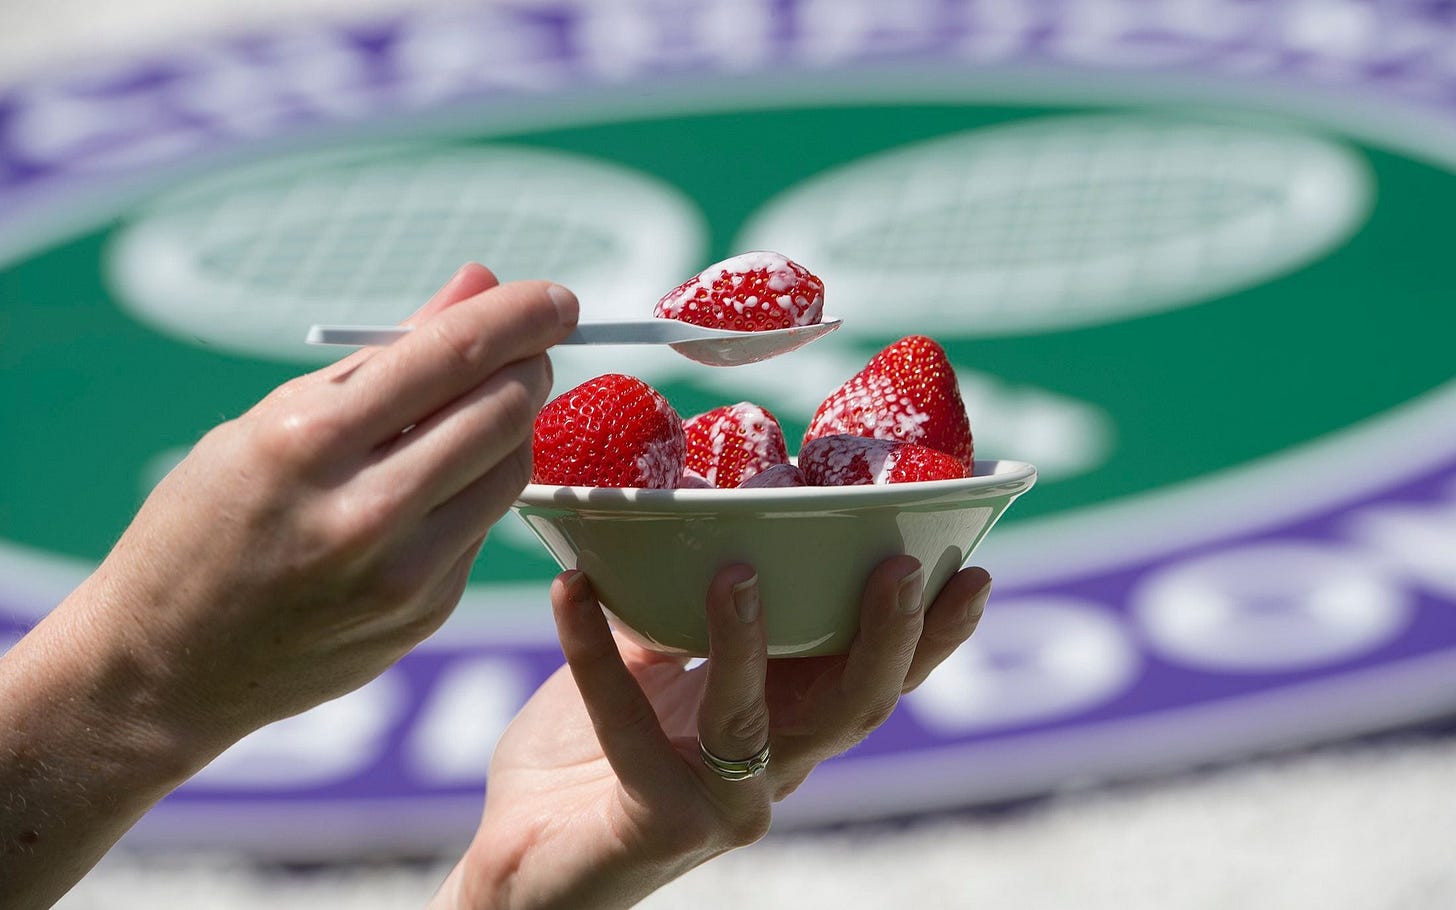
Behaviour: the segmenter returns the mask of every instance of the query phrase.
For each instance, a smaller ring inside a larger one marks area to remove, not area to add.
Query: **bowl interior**
[[[844,653],[857,632],[861,593],[867,576],[880,561],[903,552],[917,557],[925,568],[927,598],[932,598],[963,564],[1011,503],[1035,483],[1035,468],[1017,461],[977,461],[975,476],[961,480],[860,487],[806,487],[745,490],[646,490],[529,485],[513,507],[563,568],[581,568],[620,628],[653,650],[702,656],[708,647],[703,598],[714,573],[727,564],[747,561],[758,573],[771,657]]]

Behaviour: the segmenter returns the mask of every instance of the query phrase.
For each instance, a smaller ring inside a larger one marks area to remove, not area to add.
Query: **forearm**
[[[57,608],[0,661],[0,873],[7,908],[47,907],[65,893],[150,807],[209,760],[214,752],[186,733],[184,725],[170,718],[175,695],[166,692],[165,668],[97,602],[95,579]]]

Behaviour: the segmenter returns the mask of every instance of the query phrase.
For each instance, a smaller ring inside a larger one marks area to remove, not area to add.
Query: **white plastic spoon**
[[[581,323],[561,344],[666,344],[684,356],[709,366],[733,366],[763,361],[795,350],[838,328],[843,320],[827,319],[812,325],[754,332],[735,331],[702,327],[677,320],[655,318],[645,320]],[[388,345],[411,331],[410,326],[314,325],[306,337],[307,343],[321,345]]]

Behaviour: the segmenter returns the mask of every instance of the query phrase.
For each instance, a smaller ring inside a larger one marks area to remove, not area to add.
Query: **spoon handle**
[[[668,344],[733,333],[716,332],[673,320],[653,319],[645,320],[587,323],[580,323],[574,331],[559,343],[563,344]],[[313,325],[305,339],[308,344],[357,346],[370,345],[387,345],[411,331],[410,326],[356,325]]]
[[[351,325],[313,325],[304,339],[309,344],[359,346],[388,345],[411,331],[410,326]]]
[[[663,319],[647,319],[580,323],[560,344],[668,344],[717,337],[726,334],[737,334],[708,329],[679,321]]]

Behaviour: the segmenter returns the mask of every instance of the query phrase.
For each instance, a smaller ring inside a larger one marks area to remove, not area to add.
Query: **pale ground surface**
[[[1388,740],[1241,765],[1174,779],[1069,795],[1012,811],[826,833],[779,835],[700,868],[642,903],[647,910],[681,907],[733,910],[749,907],[842,910],[895,907],[1074,908],[1081,910],[1206,910],[1269,908],[1285,910],[1436,910],[1456,904],[1456,738]],[[336,908],[351,910],[418,906],[447,868],[360,866],[286,874],[220,858],[139,861],[114,856],[59,905],[65,910],[183,907],[213,910]]]
[[[1067,795],[999,815],[934,819],[899,828],[885,826],[815,834],[780,835],[698,870],[645,902],[645,908],[822,908],[936,907],[1173,910],[1180,908],[1319,908],[1325,910],[1456,908],[1456,737],[1400,738],[1245,764],[1201,774]],[[363,865],[302,873],[257,868],[229,858],[169,857],[144,860],[117,854],[61,903],[63,910],[348,908],[360,910],[420,906],[446,867]],[[230,28],[275,26],[289,17],[353,16],[398,6],[398,0],[129,0],[125,3],[72,0],[0,0],[0,81],[90,58],[161,46],[168,40]]]

